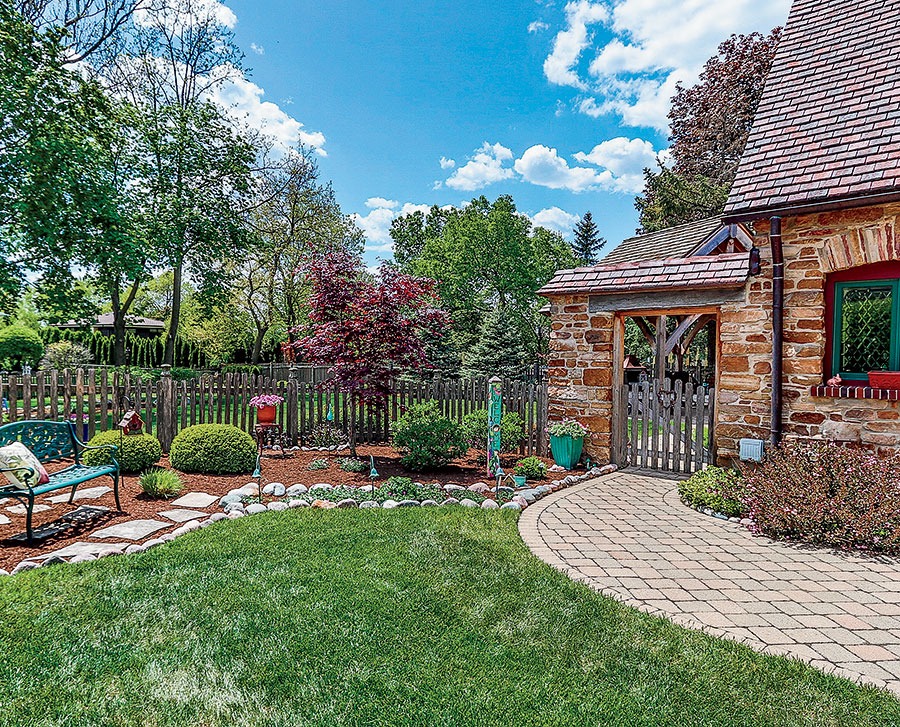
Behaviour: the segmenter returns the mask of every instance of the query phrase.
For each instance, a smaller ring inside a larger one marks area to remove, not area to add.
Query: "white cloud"
[[[446,181],[447,186],[457,190],[474,191],[496,182],[508,179],[514,176],[514,171],[510,168],[503,165],[507,162],[512,161],[514,157],[512,151],[498,143],[492,145],[485,141],[466,164],[458,168]]]
[[[569,213],[562,209],[554,206],[550,208],[544,209],[535,214],[532,218],[533,223],[537,226],[543,227],[560,233],[567,237],[571,237],[575,226],[581,219],[579,215]]]
[[[245,123],[250,127],[259,130],[272,137],[282,150],[293,148],[299,141],[312,148],[323,157],[327,155],[324,147],[326,140],[323,132],[306,130],[304,125],[289,115],[275,103],[263,100],[264,90],[239,72],[234,73],[234,69],[222,67],[219,71],[225,80],[215,86],[209,94],[210,99],[224,108],[235,118]]]
[[[573,158],[582,163],[592,164],[611,173],[613,190],[625,193],[637,193],[643,188],[643,169],[656,167],[657,156],[666,157],[666,151],[659,152],[655,151],[652,143],[643,139],[629,139],[622,136],[599,143],[589,153],[579,152],[574,154]]]
[[[593,169],[582,167],[570,167],[567,161],[560,157],[556,149],[537,144],[527,149],[514,165],[515,170],[528,182],[553,189],[566,189],[573,192],[580,192],[593,188],[604,186],[611,180],[612,176],[609,172],[599,172]]]
[[[440,165],[441,169],[445,169],[454,168],[456,164],[455,160],[442,156],[440,160]]]
[[[569,86],[586,91],[587,85],[579,76],[577,65],[584,50],[589,47],[591,41],[587,26],[608,20],[609,12],[603,3],[593,3],[586,0],[579,0],[575,2],[569,2],[565,7],[567,28],[556,35],[552,52],[545,60],[543,68],[546,78],[557,85]]]
[[[545,22],[541,21],[534,21],[528,25],[527,29],[529,33],[535,33],[549,29],[550,25]]]
[[[235,14],[229,7],[219,0],[169,0],[165,4],[140,5],[134,10],[133,17],[136,24],[146,27],[161,27],[171,29],[187,28],[196,24],[198,18],[211,18],[221,25],[231,30],[237,25],[237,18]]]
[[[250,50],[256,54],[261,56],[265,54],[265,48],[262,46],[251,42],[249,46]]]
[[[379,197],[368,198],[365,204],[371,210],[365,215],[355,213],[351,215],[354,221],[364,233],[367,241],[366,250],[370,252],[392,252],[394,243],[390,237],[390,227],[393,220],[398,217],[420,211],[426,215],[431,208],[427,205],[420,205],[407,202],[401,206],[398,202]]]
[[[612,0],[602,4],[583,1],[566,5],[566,27],[557,35],[552,51],[544,61],[544,74],[551,83],[575,88],[585,94],[574,103],[581,112],[594,117],[615,113],[628,125],[654,128],[666,133],[669,103],[678,82],[689,85],[695,82],[705,61],[715,53],[719,43],[734,33],[766,32],[785,21],[791,0],[731,0],[717,3],[704,0]],[[598,22],[605,26],[604,43],[595,46],[587,28]],[[579,72],[579,61],[585,55],[593,56],[586,74]]]

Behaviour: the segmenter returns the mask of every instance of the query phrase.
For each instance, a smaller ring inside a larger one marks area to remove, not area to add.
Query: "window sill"
[[[895,401],[900,401],[900,389],[882,389],[865,386],[829,386],[821,385],[810,387],[810,394],[815,397],[830,398],[863,399]]]

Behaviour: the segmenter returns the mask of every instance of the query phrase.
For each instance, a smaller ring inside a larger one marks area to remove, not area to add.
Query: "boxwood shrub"
[[[120,471],[125,474],[137,474],[156,464],[162,456],[162,449],[159,441],[156,437],[146,433],[138,435],[123,434],[118,430],[110,430],[95,435],[87,444],[92,445],[115,445],[117,449],[115,455],[120,467]],[[86,466],[98,466],[110,463],[110,451],[106,449],[100,450],[85,450],[81,460]]]
[[[200,424],[183,429],[173,440],[169,456],[171,465],[182,472],[210,474],[239,474],[252,472],[255,466],[257,454],[257,444],[251,436],[233,425],[221,424]]]
[[[740,475],[737,471],[715,467],[709,467],[695,473],[686,480],[679,482],[678,491],[683,501],[692,506],[711,509],[715,512],[732,517],[740,517],[746,514],[747,508],[744,503],[746,496]]]
[[[474,410],[463,417],[461,425],[463,434],[469,447],[478,450],[486,450],[488,433],[488,410],[483,408]],[[516,412],[503,412],[500,425],[501,447],[501,452],[513,452],[517,450],[524,435],[524,423],[521,416]]]
[[[463,455],[466,450],[466,443],[460,427],[457,423],[443,416],[438,404],[434,399],[410,407],[395,423],[393,429],[393,444],[401,453],[401,461],[404,466],[412,470],[421,470],[440,467]]]

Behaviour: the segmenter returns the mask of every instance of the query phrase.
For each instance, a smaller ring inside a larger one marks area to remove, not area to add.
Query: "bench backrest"
[[[69,458],[79,459],[79,452],[73,427],[70,422],[62,421],[26,420],[0,426],[0,447],[16,442],[20,442],[30,449],[43,464]]]

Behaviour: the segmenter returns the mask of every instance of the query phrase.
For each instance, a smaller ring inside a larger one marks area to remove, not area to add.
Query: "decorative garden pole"
[[[500,467],[501,433],[500,429],[502,414],[502,382],[499,377],[495,376],[488,381],[488,459],[487,463],[489,475],[493,478],[499,474]]]

